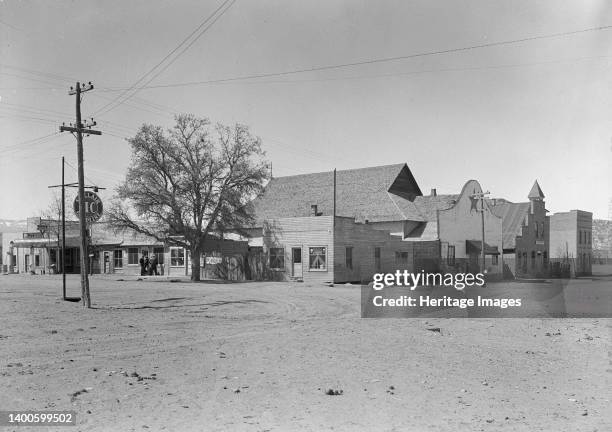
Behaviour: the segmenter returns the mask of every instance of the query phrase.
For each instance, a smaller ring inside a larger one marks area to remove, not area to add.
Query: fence
[[[207,278],[236,281],[253,280],[257,281],[266,280],[274,280],[278,278],[278,273],[270,271],[268,264],[268,260],[267,255],[262,252],[250,253],[242,255],[228,255],[221,257],[218,263],[214,264],[208,264],[205,268],[204,273]]]

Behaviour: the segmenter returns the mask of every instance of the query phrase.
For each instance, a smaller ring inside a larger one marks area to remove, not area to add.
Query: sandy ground
[[[225,431],[364,431],[612,431],[611,397],[611,319],[361,319],[359,286],[311,286],[299,283],[196,284],[92,278],[91,287],[94,309],[84,310],[80,304],[60,301],[61,278],[57,276],[0,276],[0,410],[76,410],[77,427],[0,428],[6,430]],[[612,289],[612,277],[583,282]],[[69,295],[78,295],[78,276],[69,278]],[[325,395],[327,389],[342,390],[341,396]],[[438,326],[441,333],[426,330]]]

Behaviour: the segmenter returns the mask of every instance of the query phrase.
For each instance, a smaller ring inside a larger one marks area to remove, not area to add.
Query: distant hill
[[[14,232],[22,232],[26,231],[27,225],[27,220],[18,220],[0,219],[0,233],[5,232],[9,233]]]

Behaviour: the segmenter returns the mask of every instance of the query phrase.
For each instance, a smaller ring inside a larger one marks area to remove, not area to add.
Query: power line
[[[344,81],[394,77],[401,76],[418,75],[430,73],[449,72],[459,72],[485,70],[492,70],[534,66],[595,59],[610,59],[612,56],[592,56],[590,57],[585,57],[537,62],[522,63],[482,66],[451,68],[439,68],[380,74],[357,75],[340,77],[331,77],[306,79],[263,81],[249,81],[241,82],[237,81],[224,83],[215,83],[222,84],[233,85],[231,84],[246,85],[277,84],[289,84],[334,81]],[[106,91],[121,91],[119,90],[107,89]]]
[[[78,175],[78,168],[73,165],[67,161],[65,159],[65,163],[75,170],[75,171]],[[85,179],[92,185],[96,185],[96,182],[92,181],[87,175],[84,175]]]
[[[463,47],[417,53],[399,56],[365,60],[347,63],[312,67],[279,72],[275,72],[240,76],[201,81],[194,81],[188,82],[141,86],[139,89],[168,88],[221,83],[254,79],[293,75],[302,73],[332,70],[365,65],[390,62],[415,58],[475,50],[485,48],[515,44],[539,40],[555,38],[596,31],[612,29],[612,25],[608,25],[572,31],[541,35],[509,40],[480,44]],[[121,87],[112,90],[115,91],[122,91]]]
[[[116,98],[96,111],[96,115],[104,114],[120,105],[129,99],[148,83],[149,83],[175,61],[205,33],[233,4],[236,0],[226,0],[193,31],[171,51],[151,69],[140,77],[134,84],[125,90]],[[152,74],[159,67],[195,35],[195,37],[181,52],[164,67],[149,79],[143,86],[137,87],[141,82],[146,80],[148,76]],[[214,18],[220,11],[222,12],[215,18]],[[228,7],[222,10],[228,3]],[[211,24],[206,26],[209,22]],[[129,93],[133,90],[132,94]]]
[[[54,115],[68,116],[68,114],[62,112],[39,108],[27,105],[2,102],[0,105],[0,109],[9,110],[8,114],[0,110],[0,118],[9,115],[17,119],[30,120],[47,123],[57,123],[58,119]],[[108,120],[103,120],[100,122],[110,125],[110,129],[121,133],[133,134],[135,129],[135,128]],[[33,115],[44,116],[44,118],[28,116]]]
[[[55,132],[50,134],[39,137],[24,141],[4,147],[0,148],[3,152],[6,151],[25,145],[36,143],[38,141],[46,139],[50,137],[54,137],[60,135],[60,133],[59,132]]]
[[[32,88],[2,88],[2,90],[54,90],[64,86],[66,81],[76,81],[75,78],[47,72],[42,72],[37,70],[14,66],[0,63],[0,69],[1,67],[36,76],[33,77],[17,73],[0,72],[0,74],[53,85],[55,87],[40,88],[42,87]],[[143,106],[151,107],[160,111],[169,110],[173,115],[176,111],[169,108],[141,97],[133,97],[134,101],[127,105],[140,110],[154,114],[160,115],[160,113],[146,109]],[[111,97],[107,97],[97,94],[94,95],[108,101],[114,99]],[[101,88],[100,91],[109,91],[109,88]],[[67,114],[61,114],[64,116]]]
[[[70,81],[74,78],[45,71],[40,71],[12,65],[9,65],[4,63],[0,63],[0,67],[2,67],[28,73],[33,75],[37,75],[59,81],[63,82],[67,80]]]
[[[40,155],[56,149],[60,146],[67,144],[65,143],[42,150],[38,149],[40,145],[48,143],[62,136],[57,132],[52,134],[43,136],[20,143],[14,144],[2,150],[3,160],[7,160],[16,156],[29,158],[36,154]]]
[[[0,24],[2,24],[8,27],[18,31],[23,31],[23,30],[16,27],[2,20],[0,20]]]

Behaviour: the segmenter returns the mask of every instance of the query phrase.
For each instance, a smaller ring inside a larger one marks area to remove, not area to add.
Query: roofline
[[[441,210],[437,210],[440,211],[447,211],[456,207],[464,193],[469,183],[473,181],[477,183],[481,190],[481,191],[485,191],[484,190],[478,180],[474,179],[471,179],[467,181],[466,182],[462,188],[461,192],[458,196],[455,202],[452,206],[447,209]],[[497,216],[492,210],[492,206],[489,205],[488,200],[489,199],[485,198],[484,203],[489,211],[490,214],[495,217],[499,219],[504,219],[500,216]]]
[[[399,162],[399,163],[383,165],[371,166],[359,168],[353,168],[341,170],[336,170],[336,172],[361,171],[360,170],[374,169],[385,168],[389,167],[402,165],[400,170],[407,166],[407,162]],[[286,176],[278,176],[272,177],[275,179],[281,179],[297,177],[314,175],[330,173],[334,173],[334,169],[331,170],[299,174],[290,175]]]

